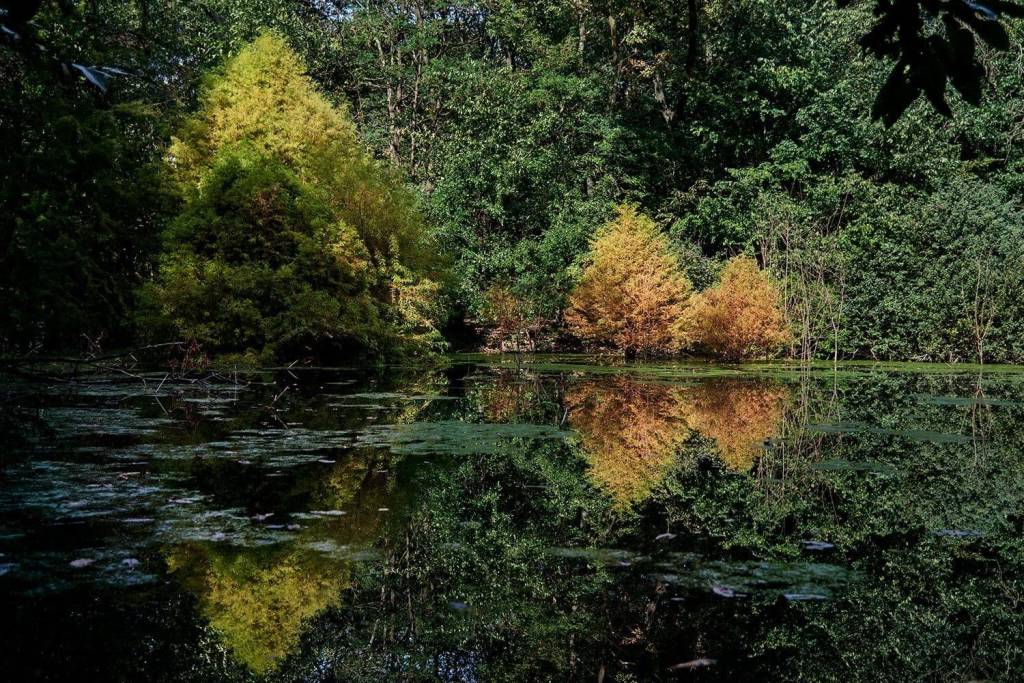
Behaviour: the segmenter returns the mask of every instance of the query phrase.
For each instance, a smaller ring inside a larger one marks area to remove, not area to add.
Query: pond
[[[366,680],[518,681],[1014,679],[1024,663],[1024,368],[852,363],[804,368],[789,364],[722,366],[694,363],[627,363],[577,356],[454,356],[435,366],[379,369],[278,369],[218,376],[171,377],[161,371],[45,381],[7,380],[2,391],[8,411],[0,484],[0,600],[6,625],[0,664],[7,680]]]

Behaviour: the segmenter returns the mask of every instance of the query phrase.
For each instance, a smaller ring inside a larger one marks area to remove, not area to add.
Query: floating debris
[[[725,598],[733,598],[742,596],[743,594],[728,586],[715,584],[711,586],[711,591],[715,594]]]
[[[933,532],[936,536],[956,538],[976,538],[984,536],[983,532],[975,530],[959,529],[941,529]]]
[[[783,596],[787,601],[823,601],[828,599],[826,595],[814,593],[784,593]]]
[[[712,666],[716,664],[717,660],[709,658],[700,658],[689,661],[678,663],[667,668],[669,672],[682,671],[701,669]]]
[[[834,544],[828,542],[815,540],[802,540],[801,543],[805,550],[814,551],[823,551],[835,548]]]

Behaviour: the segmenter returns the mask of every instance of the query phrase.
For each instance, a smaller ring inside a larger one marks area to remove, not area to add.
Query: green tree
[[[254,351],[268,357],[299,353],[327,354],[358,349],[375,354],[424,352],[441,340],[433,324],[438,313],[436,267],[428,230],[395,171],[375,161],[362,150],[345,108],[332,106],[305,75],[302,62],[280,37],[267,33],[239,53],[205,83],[199,111],[183,125],[169,152],[169,167],[185,200],[183,211],[167,233],[165,254],[156,283],[149,288],[147,321],[161,320],[178,334],[197,339],[216,352]]]
[[[101,108],[87,92],[66,91],[46,72],[35,71],[17,57],[0,50],[0,170],[0,302],[0,348],[17,353],[42,347],[68,349],[127,342],[131,331],[125,321],[133,303],[133,292],[149,268],[169,199],[162,187],[158,165],[153,160],[154,141],[163,125],[152,108],[124,103]]]

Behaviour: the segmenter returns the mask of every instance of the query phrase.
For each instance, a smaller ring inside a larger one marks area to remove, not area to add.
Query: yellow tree
[[[599,231],[591,245],[588,261],[579,284],[571,296],[566,319],[572,333],[590,345],[616,349],[628,355],[660,355],[678,353],[689,340],[685,314],[689,304],[692,288],[668,242],[650,218],[642,214],[633,206],[626,205],[619,208],[618,216]]]
[[[205,80],[197,113],[182,125],[168,152],[175,177],[188,188],[198,186],[220,152],[243,142],[263,156],[277,159],[293,170],[336,211],[337,217],[356,228],[380,268],[417,269],[432,260],[426,229],[412,193],[406,189],[395,168],[375,161],[361,146],[346,105],[329,102],[305,74],[306,68],[299,56],[276,34],[266,32],[228,61],[223,68]]]
[[[374,160],[361,146],[345,105],[331,103],[305,74],[304,63],[280,36],[268,32],[243,49],[203,83],[198,110],[180,128],[169,149],[168,162],[173,177],[186,200],[167,240],[165,257],[150,299],[179,333],[198,339],[216,351],[254,351],[281,354],[355,347],[383,354],[397,349],[414,354],[442,342],[434,322],[440,318],[438,257],[414,196],[393,168]],[[275,261],[246,245],[257,238],[273,246]]]
[[[738,255],[727,262],[717,285],[695,296],[688,314],[695,343],[712,353],[733,360],[757,357],[766,357],[779,351],[792,338],[782,310],[779,290],[766,273],[760,270],[755,259]]]

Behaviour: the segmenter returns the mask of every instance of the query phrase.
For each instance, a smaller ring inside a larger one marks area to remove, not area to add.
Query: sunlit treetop
[[[267,155],[277,157],[305,174],[321,175],[327,172],[326,164],[337,166],[346,158],[360,155],[355,129],[344,104],[332,105],[305,74],[305,66],[282,38],[272,33],[265,33],[243,49],[218,72],[207,78],[201,99],[199,112],[187,122],[176,137],[170,151],[172,167],[183,182],[197,183],[212,163],[217,152],[226,146],[245,140]]]
[[[183,124],[169,149],[168,162],[185,190],[198,187],[219,153],[242,143],[294,170],[305,184],[334,210],[337,216],[357,229],[376,264],[386,269],[407,268],[418,270],[431,267],[435,259],[429,244],[429,233],[416,207],[415,197],[406,187],[398,170],[375,160],[362,148],[346,106],[330,102],[307,75],[304,63],[282,37],[268,31],[247,46],[204,82],[198,112]],[[405,272],[389,273],[404,278]]]

